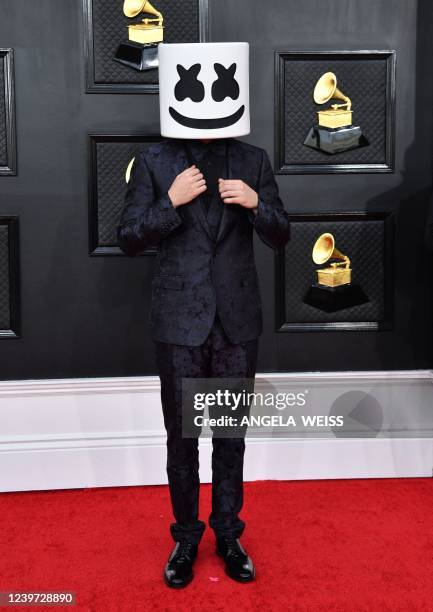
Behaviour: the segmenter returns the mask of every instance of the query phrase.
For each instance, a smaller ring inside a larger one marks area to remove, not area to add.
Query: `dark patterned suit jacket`
[[[126,255],[133,256],[150,247],[159,246],[155,275],[152,284],[152,334],[153,340],[196,347],[207,338],[214,320],[216,308],[228,338],[235,344],[258,338],[262,330],[261,303],[253,250],[253,229],[272,248],[283,247],[288,240],[290,232],[289,217],[282,204],[269,160],[264,150],[234,139],[227,139],[227,169],[224,178],[241,179],[258,193],[259,201],[257,214],[238,205],[222,203],[223,209],[217,237],[213,240],[204,212],[203,202],[198,198],[187,204],[174,209],[167,193],[176,176],[190,165],[183,142],[175,139],[170,139],[146,148],[135,159],[117,232],[119,245]]]

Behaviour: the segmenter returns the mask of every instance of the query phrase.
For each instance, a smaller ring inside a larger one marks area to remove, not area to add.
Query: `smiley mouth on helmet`
[[[187,117],[181,114],[172,107],[169,107],[169,112],[172,118],[178,123],[188,128],[201,129],[219,129],[230,126],[237,122],[242,116],[246,107],[243,104],[236,112],[228,116],[220,118],[206,118],[202,119]]]

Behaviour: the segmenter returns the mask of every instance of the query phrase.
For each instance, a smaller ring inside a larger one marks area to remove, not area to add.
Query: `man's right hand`
[[[177,175],[168,191],[168,195],[172,203],[175,208],[190,202],[207,189],[203,175],[197,167],[193,165]]]

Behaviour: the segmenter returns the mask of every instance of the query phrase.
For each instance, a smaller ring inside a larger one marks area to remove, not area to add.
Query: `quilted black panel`
[[[5,225],[0,225],[0,330],[9,330],[11,326],[10,313],[10,289],[9,264],[8,227]]]
[[[284,255],[284,322],[290,324],[296,323],[365,322],[383,322],[385,318],[385,274],[390,273],[385,268],[385,224],[383,220],[366,220],[362,218],[358,220],[337,220],[327,221],[315,220],[292,221],[292,236]],[[353,285],[358,283],[370,299],[368,303],[332,313],[327,313],[304,303],[303,299],[308,289],[317,279],[315,272],[318,266],[312,261],[312,248],[317,238],[324,232],[333,233],[336,243],[336,247],[351,259]]]
[[[327,165],[332,164],[387,164],[386,155],[387,72],[387,59],[374,56],[367,60],[364,55],[356,59],[344,59],[329,55],[319,59],[315,56],[310,60],[301,55],[299,59],[285,57],[284,62],[284,93],[282,102],[284,110],[283,140],[284,144],[284,165],[309,164]],[[316,83],[320,76],[329,71],[335,72],[339,89],[352,99],[353,125],[360,126],[370,145],[364,148],[360,148],[330,156],[326,154],[304,146],[303,143],[310,128],[317,124],[317,110],[324,110],[329,107],[330,103],[319,106],[313,101],[313,91]]]
[[[6,125],[5,89],[5,83],[4,64],[0,54],[0,166],[8,166],[7,153]]]
[[[94,65],[95,83],[102,84],[153,84],[158,83],[158,70],[140,72],[122,65],[113,60],[118,45],[123,41],[128,39],[127,25],[140,22],[143,17],[129,19],[123,15],[123,0],[92,0],[94,48]],[[152,5],[164,15],[164,42],[199,42],[199,5],[198,0],[155,0]]]
[[[116,141],[112,142],[96,142],[96,188],[97,204],[98,246],[117,246],[116,230],[121,212],[123,207],[126,188],[125,177],[125,172],[129,162],[139,151],[145,148],[148,142],[144,141],[139,142],[135,141],[128,142]]]

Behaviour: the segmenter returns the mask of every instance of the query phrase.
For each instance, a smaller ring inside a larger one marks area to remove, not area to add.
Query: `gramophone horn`
[[[160,15],[159,11],[156,10],[148,0],[124,0],[124,4],[123,9],[125,16],[131,18],[135,17],[142,12],[146,12],[150,14],[156,15]]]
[[[125,179],[126,183],[129,183],[131,173],[133,164],[135,159],[135,157],[133,157],[128,164],[125,174]]]
[[[320,77],[316,84],[313,95],[315,103],[319,105],[326,103],[331,99],[339,99],[344,101],[347,105],[347,109],[351,110],[351,100],[337,88],[337,76],[332,72],[327,72]]]
[[[332,234],[328,233],[324,233],[317,239],[314,245],[313,249],[312,256],[314,263],[320,265],[325,263],[331,259],[337,259],[345,261],[348,260],[347,256],[343,255],[339,250],[335,248],[335,240]]]

